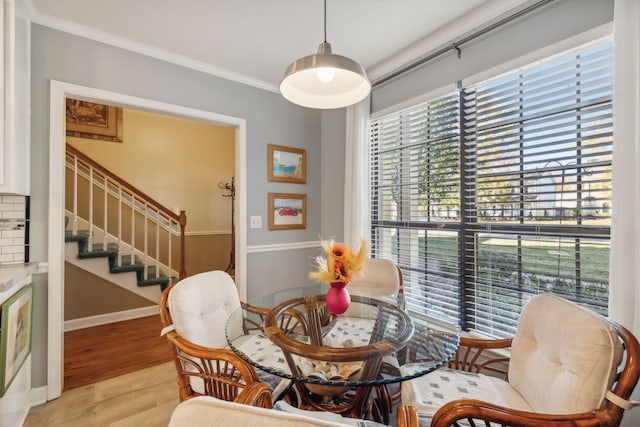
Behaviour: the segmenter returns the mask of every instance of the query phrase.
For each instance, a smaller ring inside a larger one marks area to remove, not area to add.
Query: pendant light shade
[[[330,44],[326,42],[326,0],[325,3],[325,41],[320,44],[317,54],[306,56],[295,61],[287,68],[280,84],[280,92],[288,100],[294,103],[305,107],[323,109],[340,108],[354,104],[364,99],[370,92],[371,86],[364,69],[359,63],[347,57],[333,54]]]

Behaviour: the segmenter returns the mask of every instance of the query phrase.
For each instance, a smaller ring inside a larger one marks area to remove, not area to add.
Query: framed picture
[[[20,290],[6,301],[1,307],[0,344],[0,397],[4,396],[12,381],[31,352],[32,332],[33,294],[33,284],[29,284]]]
[[[269,193],[269,230],[296,229],[306,229],[306,195],[301,194]]]
[[[66,101],[66,135],[68,136],[116,142],[122,142],[122,131],[123,113],[121,108],[104,104],[95,103],[67,98]]]
[[[269,144],[268,147],[268,181],[306,184],[306,150]]]

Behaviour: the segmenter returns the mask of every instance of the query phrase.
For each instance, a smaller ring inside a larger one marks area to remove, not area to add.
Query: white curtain
[[[640,316],[637,310],[640,306],[640,136],[639,124],[640,120],[639,89],[640,69],[640,35],[638,23],[640,22],[640,2],[636,0],[616,0],[614,15],[614,128],[612,189],[612,222],[611,231],[612,237],[610,268],[611,293],[610,298],[610,316],[636,332],[640,332]]]
[[[640,33],[639,27],[640,17],[640,2],[636,0],[615,0],[614,7],[614,132],[613,153],[611,251],[610,268],[610,317],[631,330],[636,337],[640,337],[640,143]],[[625,413],[622,426],[640,426],[640,407]],[[640,390],[636,389],[634,400],[640,399]]]
[[[357,245],[361,239],[369,240],[369,226],[370,222],[369,213],[370,202],[369,187],[369,125],[370,107],[369,98],[346,109],[346,140],[345,161],[344,240],[349,245]]]

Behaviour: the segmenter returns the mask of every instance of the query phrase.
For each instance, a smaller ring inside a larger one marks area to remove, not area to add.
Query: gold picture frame
[[[269,222],[268,226],[269,230],[302,229],[306,229],[306,195],[302,194],[276,193],[268,193],[269,212],[268,216]]]
[[[306,150],[278,145],[268,144],[268,181],[281,182],[302,184],[306,184]]]
[[[123,114],[122,108],[109,105],[67,98],[66,101],[66,134],[67,136],[116,142],[122,142],[122,136]]]

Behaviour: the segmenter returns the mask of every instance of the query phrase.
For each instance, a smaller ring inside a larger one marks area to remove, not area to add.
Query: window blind
[[[460,225],[460,99],[458,93],[452,93],[371,123],[371,148],[372,256],[391,258],[402,268],[406,300],[410,310],[446,318],[456,323],[460,315],[459,263],[458,240]]]
[[[531,296],[543,292],[554,292],[606,315],[608,295],[608,263],[611,204],[612,126],[612,47],[607,40],[544,61],[372,121],[371,126],[371,228],[372,256],[393,259],[403,270],[406,301],[410,311],[437,317],[492,336],[510,336],[514,331],[522,307]]]
[[[513,335],[521,308],[531,296],[543,292],[552,292],[585,305],[603,314],[607,314],[609,238],[611,205],[612,127],[612,50],[610,44],[604,43],[550,59],[463,91],[465,185],[464,204],[469,217],[464,226],[465,256],[465,327],[496,336]]]

